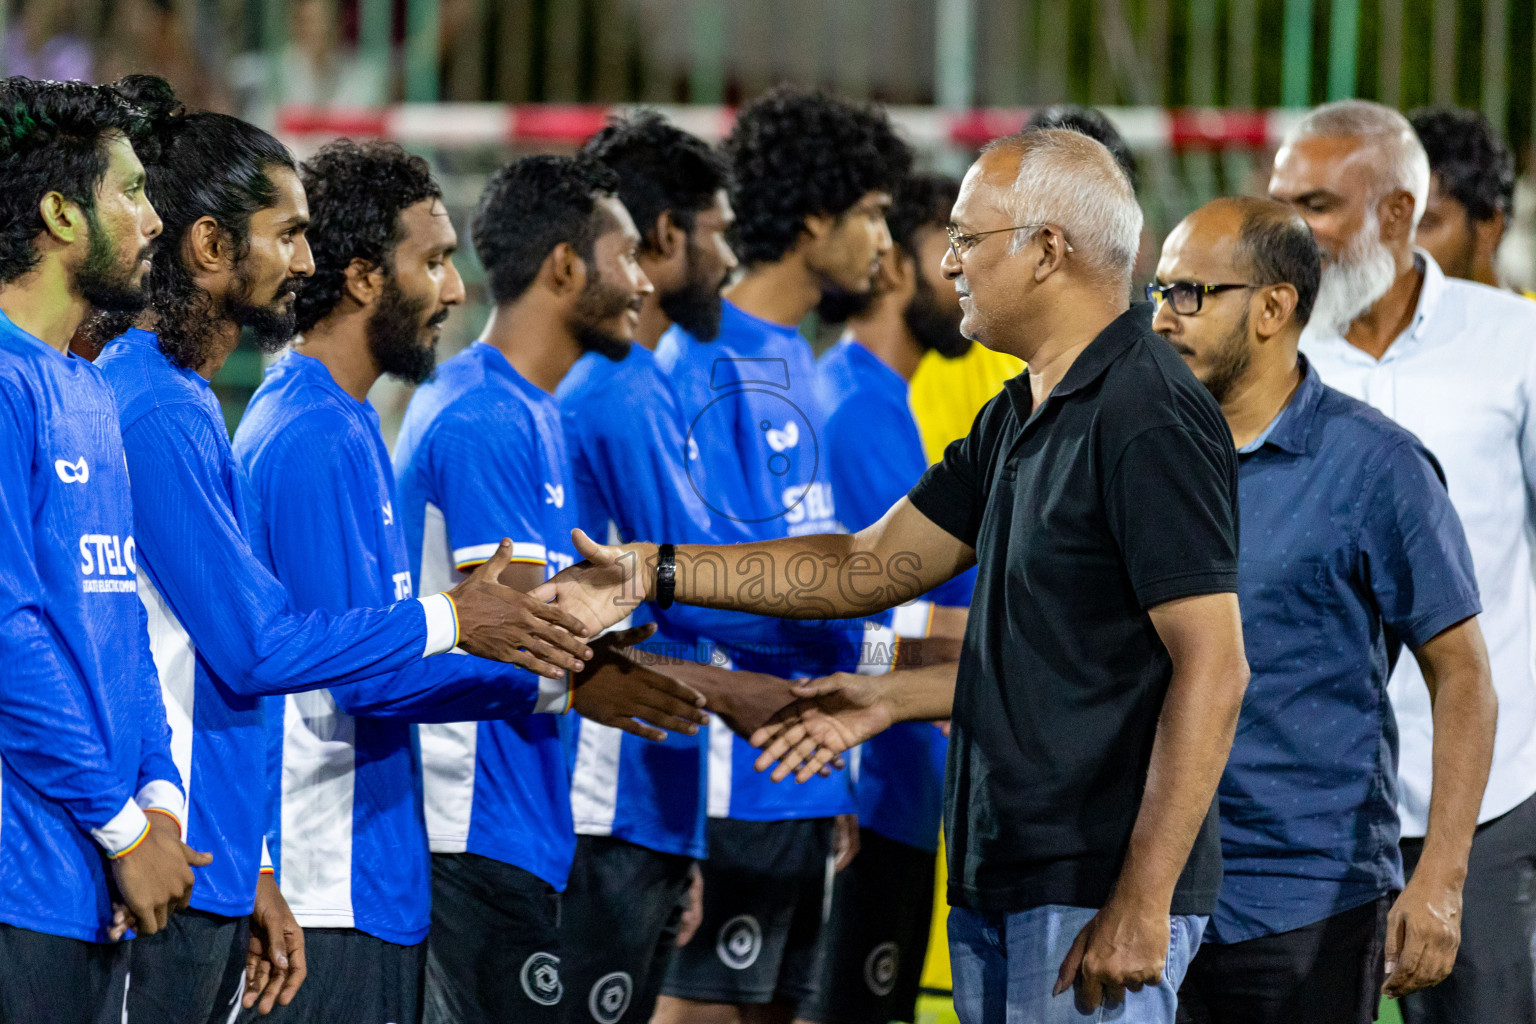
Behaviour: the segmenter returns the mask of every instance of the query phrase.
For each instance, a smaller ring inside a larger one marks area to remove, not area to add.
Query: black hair
[[[1452,107],[1424,107],[1412,111],[1409,119],[1426,152],[1432,174],[1438,177],[1442,190],[1462,204],[1474,222],[1488,221],[1501,211],[1512,217],[1515,185],[1515,163],[1512,154],[1483,115],[1476,111]]]
[[[493,299],[498,303],[514,302],[530,287],[549,253],[561,242],[571,245],[582,258],[590,262],[596,238],[608,227],[597,206],[598,199],[616,194],[620,183],[618,174],[587,156],[537,155],[508,162],[492,176],[480,198],[472,221],[471,234],[476,253],[485,269]]]
[[[646,247],[655,249],[654,227],[662,212],[670,212],[673,221],[684,232],[692,232],[696,215],[711,206],[718,191],[729,186],[729,169],[724,157],[700,139],[670,124],[656,111],[642,111],[625,118],[615,118],[588,140],[581,151],[618,174],[617,194],[636,223]]]
[[[338,306],[345,286],[346,271],[352,260],[361,258],[377,269],[391,269],[393,251],[402,238],[399,220],[404,210],[426,199],[441,199],[442,193],[425,160],[392,143],[373,141],[361,143],[340,139],[327,144],[301,165],[300,174],[308,199],[311,220],[306,232],[315,265],[314,273],[299,292],[295,306],[297,330],[308,331]]]
[[[953,207],[958,197],[960,182],[946,175],[926,173],[914,173],[908,175],[894,191],[892,205],[886,216],[887,224],[894,244],[915,259],[919,256],[916,247],[916,234],[924,227],[943,228],[948,224]]]
[[[237,265],[248,251],[248,232],[252,214],[275,203],[279,194],[268,172],[275,166],[298,172],[288,148],[267,132],[233,116],[208,112],[188,112],[165,80],[151,75],[129,75],[113,87],[146,115],[147,121],[133,139],[136,149],[143,140],[149,195],[165,226],[145,284],[150,306],[158,315],[157,330],[162,351],[177,365],[193,369],[202,363],[209,299],[194,285],[182,261],[182,244],[189,228],[202,217],[212,217],[231,243]]]
[[[43,196],[56,191],[90,215],[94,212],[95,195],[108,169],[107,143],[116,135],[133,139],[143,120],[137,111],[112,90],[79,82],[42,82],[13,76],[0,82],[0,199],[0,283],[9,283],[34,269],[42,257],[34,242],[45,229],[40,209]]]
[[[1290,284],[1296,289],[1298,297],[1293,317],[1298,326],[1305,326],[1309,320],[1317,297],[1321,278],[1321,255],[1315,240],[1305,221],[1287,206],[1270,199],[1246,198],[1232,201],[1239,202],[1243,217],[1236,253],[1248,263],[1250,282],[1257,285]]]
[[[778,86],[742,109],[725,147],[733,171],[732,198],[736,219],[733,235],[736,251],[746,266],[777,261],[793,248],[804,229],[807,216],[842,215],[870,191],[892,191],[911,166],[911,150],[896,134],[885,112],[876,106],[854,104],[822,94]]]
[[[1104,114],[1095,108],[1072,104],[1056,104],[1036,110],[1024,125],[1023,131],[1052,128],[1073,130],[1092,138],[1107,147],[1129,180],[1133,191],[1139,191],[1140,180],[1138,163],[1124,138]]]

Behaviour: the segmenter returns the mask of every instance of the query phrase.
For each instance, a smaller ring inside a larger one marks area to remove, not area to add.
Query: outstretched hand
[[[641,553],[651,545],[621,546],[598,544],[580,529],[573,529],[571,536],[574,547],[584,560],[569,567],[531,591],[531,596],[541,602],[552,602],[553,606],[580,621],[588,635],[594,635],[624,619],[636,605],[649,598],[645,574],[641,571],[646,561]]]
[[[573,679],[572,708],[584,718],[657,742],[664,741],[666,730],[694,736],[709,719],[702,709],[704,698],[690,687],[646,667],[624,653],[624,649],[644,640],[655,632],[655,624],[648,624],[604,635],[593,642],[594,657],[588,669]]]
[[[841,767],[840,755],[891,726],[896,719],[887,701],[883,700],[878,678],[839,672],[823,678],[797,682],[791,689],[798,699],[753,734],[750,743],[763,751],[754,764],[757,771],[772,769],[771,780],[778,783],[793,773],[801,784],[832,767]]]
[[[524,593],[499,582],[510,561],[512,544],[504,538],[495,553],[448,593],[459,619],[459,647],[472,654],[512,664],[551,678],[563,678],[565,671],[580,672],[593,654],[583,638],[597,631],[586,629],[582,621],[531,593]]]

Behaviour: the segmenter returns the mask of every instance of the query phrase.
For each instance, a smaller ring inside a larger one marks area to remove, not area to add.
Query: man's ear
[[[1496,210],[1493,217],[1487,220],[1473,223],[1474,243],[1477,255],[1493,263],[1498,249],[1507,228],[1507,216],[1503,210]]]
[[[52,191],[44,195],[40,202],[39,211],[43,221],[44,229],[55,241],[67,245],[84,237],[86,229],[86,218],[83,210],[75,203],[67,199],[60,192]]]
[[[367,307],[377,300],[383,289],[384,273],[382,269],[373,266],[369,261],[357,257],[351,260],[344,272],[343,292],[361,306]]]
[[[878,263],[874,290],[880,294],[894,294],[909,300],[916,290],[916,280],[918,272],[917,261],[900,247],[893,247]]]
[[[1052,224],[1047,224],[1038,229],[1037,239],[1040,244],[1041,252],[1035,268],[1034,276],[1037,283],[1042,282],[1062,267],[1069,253],[1070,247],[1061,229]]]
[[[670,210],[664,210],[658,216],[652,230],[651,237],[647,240],[661,262],[669,262],[681,255],[685,254],[688,242],[688,234],[675,221]]]
[[[1414,227],[1413,217],[1415,204],[1413,195],[1405,190],[1397,188],[1378,201],[1378,214],[1383,241],[1395,242],[1411,235]]]
[[[832,231],[837,218],[833,216],[824,214],[813,214],[806,217],[803,224],[803,232],[818,242],[828,236]]]
[[[192,270],[197,273],[215,273],[227,269],[226,263],[232,255],[229,239],[224,235],[215,219],[207,215],[196,220],[189,228],[185,237],[184,252]]]
[[[1288,283],[1262,286],[1255,291],[1258,302],[1258,315],[1252,321],[1254,332],[1260,341],[1267,341],[1278,335],[1292,323],[1299,296],[1294,286]]]
[[[565,296],[572,293],[579,293],[586,286],[588,269],[584,260],[568,242],[559,242],[546,257],[539,276],[547,276],[548,286],[558,295]]]

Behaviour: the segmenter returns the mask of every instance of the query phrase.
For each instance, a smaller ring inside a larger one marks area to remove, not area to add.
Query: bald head
[[[985,148],[977,166],[985,181],[999,189],[999,201],[1016,225],[1054,224],[1060,226],[1073,249],[1074,261],[1109,282],[1128,283],[1138,254],[1143,217],[1130,182],[1113,155],[1105,146],[1081,133],[1067,129],[1033,129],[997,140]],[[1009,242],[1013,250],[1027,243],[1029,236],[1021,232]]]

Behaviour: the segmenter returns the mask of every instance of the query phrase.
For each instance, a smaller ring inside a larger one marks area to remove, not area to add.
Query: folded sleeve
[[[1237,591],[1238,529],[1236,511],[1236,456],[1230,443],[1205,437],[1178,423],[1150,427],[1128,440],[1110,467],[1103,497],[1109,529],[1121,552],[1132,587],[1144,609],[1185,597]]]
[[[1361,568],[1391,636],[1416,649],[1449,627],[1481,611],[1471,555],[1459,517],[1451,503],[1443,479],[1428,453],[1405,439],[1380,451],[1356,504],[1361,509],[1360,550]]]

